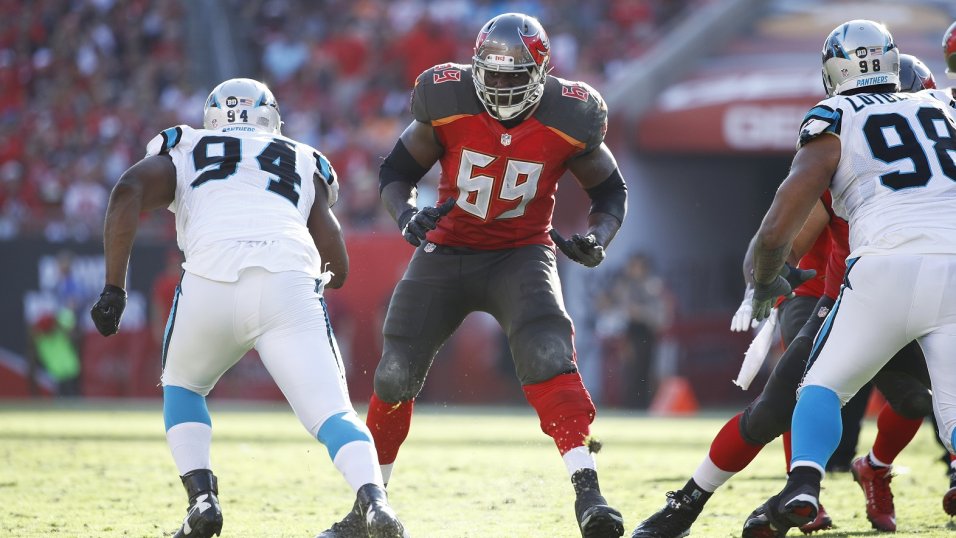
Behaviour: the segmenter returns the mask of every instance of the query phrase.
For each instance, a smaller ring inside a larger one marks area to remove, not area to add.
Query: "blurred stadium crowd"
[[[707,0],[606,0],[582,3],[571,0],[507,2],[475,0],[331,0],[318,3],[292,0],[226,0],[213,4],[233,32],[233,43],[243,43],[253,72],[229,74],[262,79],[270,84],[282,107],[285,133],[325,151],[338,171],[344,189],[336,212],[348,231],[394,226],[378,202],[377,167],[408,120],[408,94],[416,76],[431,65],[448,61],[469,62],[478,24],[503,11],[516,10],[539,14],[552,40],[555,75],[583,80],[601,89],[621,71],[621,64],[642,54],[652,38],[684,9]],[[98,237],[110,189],[121,173],[143,154],[146,142],[161,130],[174,124],[200,124],[203,100],[216,82],[207,66],[197,65],[196,36],[195,4],[186,1],[140,0],[0,0],[0,83],[5,98],[0,103],[0,240],[34,236],[57,242]],[[145,222],[140,234],[164,241],[175,237],[171,216],[159,212]]]

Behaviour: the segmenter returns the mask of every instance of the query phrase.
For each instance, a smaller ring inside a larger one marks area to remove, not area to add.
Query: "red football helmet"
[[[933,75],[929,68],[918,58],[912,55],[906,54],[900,54],[900,92],[908,93],[917,92],[924,89],[936,89],[937,86]]]
[[[942,44],[946,66],[947,64],[946,75],[950,78],[956,78],[956,22],[955,22],[949,26],[949,27],[944,34]]]
[[[533,17],[518,13],[507,13],[495,17],[484,24],[476,40],[473,59],[474,83],[478,95],[488,113],[500,120],[508,120],[516,117],[536,104],[541,98],[549,69],[550,49],[549,38],[540,23]],[[506,86],[493,83],[488,73],[511,74],[515,79],[515,84]]]

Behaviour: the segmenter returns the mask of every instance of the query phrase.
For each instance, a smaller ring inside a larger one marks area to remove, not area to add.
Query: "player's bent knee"
[[[521,338],[515,348],[515,362],[517,375],[522,385],[530,385],[547,381],[559,375],[575,371],[576,367],[573,361],[573,353],[569,336],[552,331],[544,331]]]
[[[905,418],[913,420],[922,418],[931,414],[933,411],[932,397],[928,390],[922,388],[919,390],[909,392],[897,401],[889,400],[890,405],[897,413]]]
[[[343,412],[327,418],[319,428],[315,438],[325,446],[329,452],[330,458],[334,460],[340,449],[348,443],[359,441],[372,442],[372,437],[367,427],[354,412]]]
[[[410,369],[404,366],[405,362],[392,359],[386,354],[376,369],[374,380],[374,392],[382,401],[391,403],[410,400],[420,392],[425,379],[416,379]]]
[[[743,439],[750,444],[766,445],[784,433],[789,429],[793,406],[788,409],[783,409],[766,400],[758,400],[749,406],[744,412],[740,422],[740,432]]]

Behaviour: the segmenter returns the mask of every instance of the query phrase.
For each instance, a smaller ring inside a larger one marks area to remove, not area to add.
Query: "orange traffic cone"
[[[878,389],[874,388],[871,392],[868,401],[865,413],[865,417],[870,418],[876,418],[886,403],[886,399]]]
[[[655,394],[649,410],[650,414],[661,416],[686,415],[695,413],[698,409],[698,404],[691,385],[684,377],[672,376],[663,380]]]

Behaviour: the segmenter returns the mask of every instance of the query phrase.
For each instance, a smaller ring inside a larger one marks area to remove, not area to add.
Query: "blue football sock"
[[[211,425],[211,420],[206,403],[205,397],[197,393],[178,386],[166,385],[163,389],[163,410],[165,426],[167,431],[175,425],[187,422],[196,422]]]
[[[811,462],[819,466],[818,470],[822,473],[827,462],[838,446],[842,435],[841,401],[835,392],[825,387],[810,385],[802,389],[794,411],[791,428],[792,436],[792,455],[791,464],[798,462]]]

